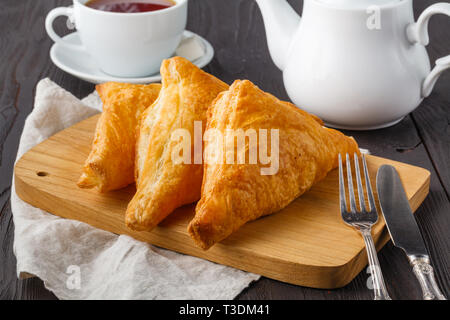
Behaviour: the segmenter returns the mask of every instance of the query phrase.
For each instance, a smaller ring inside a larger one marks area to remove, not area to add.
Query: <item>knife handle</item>
[[[413,266],[413,271],[419,282],[422,289],[423,295],[424,300],[446,300],[446,299],[440,290],[435,279],[434,272],[428,257],[422,256],[421,257],[413,256],[414,257],[409,257],[411,265]]]

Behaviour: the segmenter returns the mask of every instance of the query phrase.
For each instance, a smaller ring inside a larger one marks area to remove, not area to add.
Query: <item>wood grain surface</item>
[[[48,77],[78,97],[84,97],[93,90],[93,85],[77,79],[59,70],[51,63],[48,53],[52,43],[46,34],[44,27],[45,15],[54,7],[71,4],[70,0],[29,1],[25,0],[2,0],[0,4],[0,75],[0,246],[0,299],[55,299],[54,295],[44,288],[42,281],[36,278],[17,280],[13,250],[14,226],[9,202],[14,162],[24,121],[33,108],[35,85],[41,78]],[[432,94],[412,113],[394,127],[368,132],[345,132],[354,136],[362,147],[370,149],[373,154],[426,168],[431,172],[430,193],[415,214],[427,245],[440,287],[446,296],[450,295],[450,182],[450,94],[450,72],[446,72],[440,78]],[[188,29],[198,33],[210,41],[216,50],[215,58],[205,70],[230,83],[236,78],[248,79],[282,99],[288,100],[282,81],[282,74],[273,64],[269,56],[261,16],[254,0],[190,0]],[[352,282],[343,288],[329,291],[291,285],[266,278],[262,278],[240,294],[237,299],[372,299],[373,294],[366,284],[369,276],[364,269]],[[404,254],[389,242],[378,254],[387,285],[393,299],[421,299],[420,289]],[[429,21],[430,44],[427,48],[432,62],[442,56],[450,53],[450,18],[439,14]],[[439,1],[422,0],[414,2],[415,18],[428,6]],[[62,17],[56,24],[60,34],[66,33]],[[302,0],[289,1],[300,13],[302,6]]]
[[[81,221],[98,228],[118,234],[123,234],[167,249],[202,258],[285,282],[310,287],[331,289],[346,286],[367,264],[367,256],[363,241],[359,234],[344,224],[340,216],[338,180],[338,170],[334,170],[323,180],[280,212],[248,223],[226,239],[206,251],[196,246],[186,230],[194,215],[195,205],[184,206],[175,211],[151,232],[137,232],[126,227],[124,220],[127,206],[135,192],[134,186],[103,194],[95,190],[79,189],[76,184],[91,148],[99,115],[96,115],[56,134],[30,150],[17,161],[15,168],[15,190],[20,198],[36,207],[65,218]],[[397,168],[412,208],[416,210],[428,194],[430,177],[428,170],[373,156],[366,156],[371,180],[375,181],[377,170],[382,164],[391,164]],[[372,229],[375,245],[380,249],[390,239],[382,218]]]

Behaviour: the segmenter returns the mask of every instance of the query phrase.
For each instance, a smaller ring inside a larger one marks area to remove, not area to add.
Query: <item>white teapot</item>
[[[436,65],[431,72],[429,60],[425,47],[429,41],[427,29],[429,20],[432,15],[440,13],[450,16],[450,3],[436,3],[425,10],[414,23],[412,0],[304,0],[303,17],[298,16],[286,0],[256,0],[262,12],[271,56],[276,65],[282,70],[285,87],[290,98],[299,107],[322,118],[328,126],[345,129],[364,130],[387,127],[395,124],[418,106],[423,99],[429,95],[439,75],[446,69],[450,68],[450,55],[436,61]]]

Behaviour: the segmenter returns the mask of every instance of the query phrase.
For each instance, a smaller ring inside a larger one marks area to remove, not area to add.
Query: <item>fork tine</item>
[[[370,181],[370,179],[367,166],[366,158],[364,154],[362,156],[364,172],[365,176],[365,181],[366,187],[369,203],[369,210],[375,210],[376,207],[375,204],[373,193]]]
[[[340,203],[340,207],[341,213],[343,213],[347,211],[347,205],[345,193],[345,188],[343,172],[342,159],[341,154],[338,155],[339,163],[339,189]]]
[[[349,157],[349,155],[347,152],[346,157],[346,163],[347,173],[348,183],[349,195],[350,205],[350,209],[352,212],[356,212],[357,211],[356,206],[354,190],[353,186],[352,175],[351,165]]]
[[[365,206],[365,200],[364,191],[362,185],[360,170],[358,157],[357,153],[354,153],[355,170],[356,176],[358,193],[360,209],[362,211],[366,209]]]

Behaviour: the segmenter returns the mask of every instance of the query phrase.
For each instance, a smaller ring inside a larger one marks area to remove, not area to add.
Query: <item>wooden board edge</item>
[[[150,243],[166,249],[194,256],[246,271],[258,274],[287,283],[321,289],[333,289],[345,286],[355,278],[367,264],[367,255],[364,247],[354,258],[341,265],[320,266],[304,265],[268,256],[256,255],[247,250],[234,250],[219,243],[214,250],[205,253],[200,249],[193,251],[191,247],[169,238],[169,243],[163,243],[158,239]],[[64,212],[67,208],[58,197],[36,188],[25,181],[19,173],[22,157],[16,164],[14,172],[16,193],[23,201],[49,212],[49,208],[45,204],[48,200],[60,204],[58,212],[52,213],[64,218],[71,218],[69,212]],[[416,211],[429,192],[430,178],[431,173],[427,169],[419,168],[426,171],[426,181],[410,200],[412,210]],[[117,230],[112,227],[107,228],[89,223],[97,228],[118,234],[125,234],[141,241],[150,242],[146,238],[138,235],[138,233],[126,230]],[[390,240],[385,226],[375,241],[378,251]],[[219,251],[228,250],[227,255],[232,251],[234,257],[238,257],[236,261],[230,259]],[[84,207],[76,203],[72,203],[72,212],[78,207],[81,212]],[[263,267],[267,264],[262,261],[271,263],[271,271]],[[37,192],[38,196],[31,197],[30,192]],[[240,264],[244,259],[246,268]],[[35,199],[41,199],[38,204]],[[79,221],[86,223],[88,222],[80,219]],[[321,279],[318,283],[315,279]]]
[[[355,278],[367,264],[367,257],[365,249],[361,250],[353,259],[341,265],[331,266],[316,266],[304,265],[271,257],[267,257],[256,255],[251,252],[236,250],[233,252],[234,260],[229,260],[229,252],[230,248],[219,244],[214,250],[206,252],[200,249],[192,251],[192,247],[181,244],[177,241],[170,239],[163,245],[158,238],[158,241],[152,241],[153,245],[184,254],[187,254],[218,263],[287,283],[321,289],[335,289],[345,286]],[[35,190],[39,193],[39,197],[31,196],[30,189],[35,191],[19,175],[15,174],[15,185],[17,195],[24,201],[48,211],[45,205],[46,201],[51,201],[61,204],[58,208],[61,208],[55,214],[64,218],[70,216],[68,210],[61,202],[58,197],[41,190]],[[148,239],[132,231],[114,230],[114,228],[108,228],[107,231],[117,234],[125,234],[134,238],[140,241],[148,242]],[[389,240],[389,236],[385,227],[376,240],[374,240],[379,251]],[[82,211],[83,207],[78,204],[74,203],[71,207],[72,212],[78,210]],[[227,257],[220,253],[224,250],[228,250]],[[268,261],[271,266],[270,270],[264,267]],[[36,203],[34,199],[41,199],[43,203]],[[242,269],[242,260],[244,263],[246,267]],[[101,228],[99,226],[93,225],[93,227]],[[86,221],[80,220],[79,221],[86,223]],[[319,282],[314,279],[321,279]]]
[[[257,255],[248,250],[235,250],[235,248],[225,246],[219,243],[212,249],[205,251],[199,248],[193,250],[193,246],[184,244],[173,239],[166,239],[166,243],[162,243],[156,236],[152,245],[207,260],[264,276],[273,279],[292,284],[316,288],[327,289],[332,289],[341,287],[345,285],[353,279],[355,272],[348,273],[349,269],[353,269],[356,265],[358,269],[363,267],[361,259],[357,259],[356,264],[353,260],[341,266],[313,266],[300,264],[268,256]],[[56,203],[57,212],[51,213],[64,218],[70,218],[73,211],[82,212],[85,208],[77,203],[73,203],[69,206],[61,201],[58,197],[32,186],[15,171],[15,190],[19,198],[33,206],[38,207],[45,211],[49,212],[49,208],[45,203]],[[89,223],[91,226],[117,234],[125,234],[138,240],[143,241],[148,243],[148,239],[141,233],[125,229],[121,230],[116,230],[114,226],[108,225],[106,227]],[[246,263],[243,263],[246,267],[242,269],[242,260]],[[266,268],[265,265],[271,265],[270,269]],[[230,250],[231,254],[234,258],[230,260]],[[81,219],[77,220],[86,223],[88,223]],[[320,279],[319,283],[313,279]],[[223,250],[227,250],[226,256]]]

